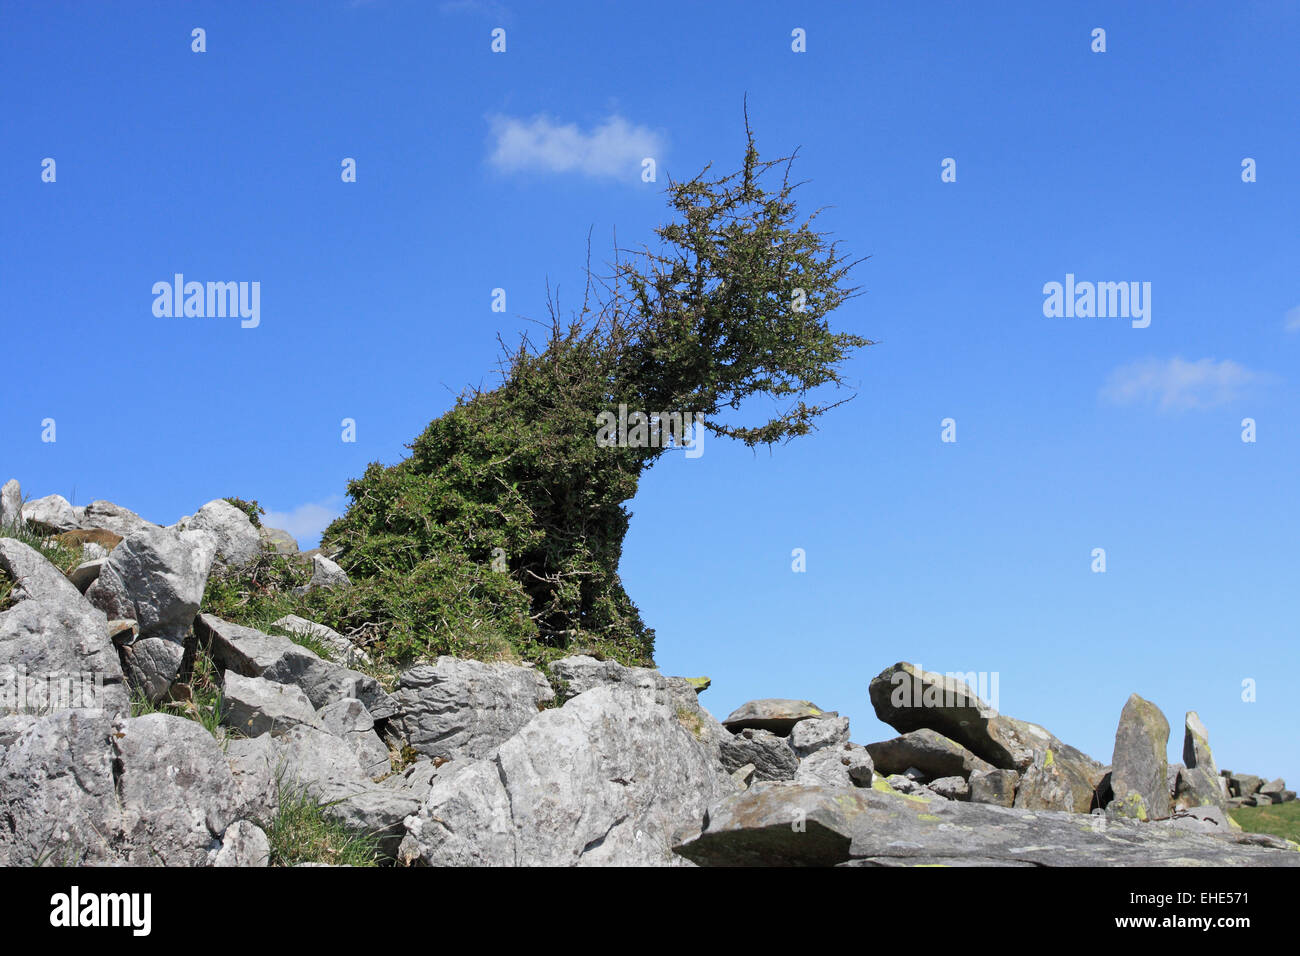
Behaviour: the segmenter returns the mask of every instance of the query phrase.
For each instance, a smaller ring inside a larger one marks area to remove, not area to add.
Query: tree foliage
[[[394,658],[445,653],[542,659],[585,651],[634,664],[651,663],[654,637],[619,581],[618,566],[639,476],[663,454],[675,452],[659,440],[636,447],[604,447],[596,442],[598,414],[623,406],[649,414],[677,411],[701,417],[708,432],[756,446],[776,444],[807,433],[836,402],[819,401],[812,392],[840,386],[843,361],[867,339],[830,329],[826,316],[858,291],[846,283],[852,264],[812,225],[817,213],[799,218],[789,174],[793,157],[761,162],[749,130],[741,170],[713,179],[709,169],[666,190],[675,219],[657,230],[658,249],[618,250],[608,276],[590,270],[582,308],[564,321],[553,304],[545,344],[535,348],[526,336],[504,356],[502,385],[492,390],[469,390],[410,445],[411,456],[390,467],[375,463],[347,487],[352,504],[322,539],[356,584],[332,609],[340,626],[377,628]]]

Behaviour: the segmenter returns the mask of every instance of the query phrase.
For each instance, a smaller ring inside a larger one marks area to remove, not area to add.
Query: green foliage
[[[68,547],[60,543],[51,536],[42,532],[44,528],[37,528],[23,520],[0,528],[0,536],[15,539],[27,545],[40,553],[65,574],[79,565],[82,561],[81,549]]]
[[[267,631],[275,621],[287,614],[297,614],[310,618],[310,614],[302,614],[307,601],[293,594],[294,587],[305,586],[310,579],[310,569],[292,557],[264,549],[255,562],[245,568],[234,569],[222,564],[214,565],[208,579],[201,605],[202,611],[230,622]]]
[[[342,866],[377,867],[384,858],[377,839],[372,835],[350,828],[326,815],[324,807],[312,798],[304,789],[287,785],[282,782],[278,784],[278,813],[264,827],[270,846],[270,866],[292,866],[302,863],[322,863]]]
[[[547,343],[539,351],[525,338],[506,356],[503,384],[491,391],[471,390],[413,441],[409,458],[387,468],[375,462],[347,487],[352,505],[325,533],[323,541],[355,582],[345,597],[323,598],[339,630],[374,627],[383,634],[382,650],[393,660],[447,653],[462,656],[520,656],[538,662],[581,651],[632,664],[652,664],[654,635],[623,588],[617,570],[630,516],[623,504],[635,495],[640,475],[668,449],[656,439],[637,447],[604,447],[596,441],[598,415],[618,408],[701,416],[710,433],[766,446],[808,433],[830,405],[808,398],[814,388],[841,385],[840,365],[866,339],[831,331],[824,317],[856,292],[843,283],[851,264],[810,223],[797,217],[787,159],[761,163],[750,135],[742,169],[730,176],[671,183],[667,194],[678,221],[657,230],[662,249],[619,256],[608,279],[591,274],[582,310],[566,323],[553,312]],[[754,421],[723,421],[722,412],[749,412],[762,398],[782,406]],[[779,166],[784,169],[774,189],[761,185]]]
[[[1231,818],[1247,832],[1272,834],[1300,843],[1300,801],[1290,801],[1286,803],[1262,807],[1243,807],[1228,811]]]
[[[227,497],[223,499],[246,513],[254,527],[261,527],[260,517],[265,514],[265,511],[256,500],[249,501],[236,497]]]

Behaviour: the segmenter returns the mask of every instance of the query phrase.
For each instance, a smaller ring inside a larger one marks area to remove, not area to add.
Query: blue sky
[[[828,416],[819,434],[768,453],[708,440],[701,458],[664,460],[644,477],[624,555],[624,583],[657,633],[662,668],[715,679],[703,701],[720,716],[750,697],[802,696],[852,717],[856,741],[893,735],[871,714],[869,678],[900,658],[940,671],[998,672],[1001,710],[1036,722],[1106,762],[1123,701],[1135,690],[1164,708],[1179,755],[1184,710],[1200,711],[1222,767],[1300,780],[1295,711],[1300,670],[1296,482],[1300,461],[1296,360],[1300,355],[1299,10],[1295,4],[460,3],[310,3],[77,4],[9,2],[0,7],[0,285],[7,359],[0,382],[2,470],[29,494],[110,499],[166,523],[223,494],[258,499],[309,546],[369,460],[389,461],[468,384],[492,383],[498,344],[545,315],[546,282],[576,305],[589,230],[598,261],[613,241],[636,245],[665,217],[665,180],[740,161],[744,96],[761,151],[774,157],[799,147],[803,201],[855,256],[863,292],[832,320],[879,342],[846,368],[857,398]],[[179,272],[196,281],[259,281],[261,322],[154,316],[152,286]],[[1045,317],[1043,286],[1076,279],[1151,283],[1151,320]],[[656,158],[658,182],[640,181],[644,155]],[[357,182],[341,182],[343,158],[356,159]],[[494,27],[506,29],[506,52],[489,50]],[[206,30],[206,53],[191,52],[193,28]],[[943,159],[956,159],[956,182],[940,181]],[[494,288],[506,289],[506,313],[491,311]],[[356,420],[356,442],[341,441],[342,419]],[[942,419],[956,421],[956,442],[941,442]],[[1257,441],[1242,442],[1242,419],[1256,420]],[[1093,548],[1106,549],[1106,573],[1093,573]],[[791,51],[793,29],[806,30],[806,53]],[[1106,53],[1091,51],[1095,27],[1106,29]],[[792,572],[792,549],[805,549],[807,571]],[[56,182],[41,181],[44,158],[56,160]],[[1244,158],[1256,161],[1257,182],[1242,182]],[[45,418],[56,420],[56,442],[41,441]]]

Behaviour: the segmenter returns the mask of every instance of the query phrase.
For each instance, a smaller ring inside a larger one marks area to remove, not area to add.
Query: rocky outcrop
[[[402,862],[435,865],[662,865],[674,863],[671,847],[681,834],[698,828],[707,805],[736,788],[692,731],[679,719],[672,696],[662,692],[648,694],[623,684],[592,688],[565,703],[563,707],[542,712],[491,754],[435,780],[421,811],[407,822],[408,835],[401,848]]]
[[[37,721],[0,754],[0,824],[0,865],[37,865],[112,864],[194,866],[208,864],[240,811],[237,788],[216,740],[195,722],[160,714],[117,720],[98,711],[70,710]]]
[[[87,599],[110,618],[136,620],[139,635],[123,649],[123,661],[131,682],[151,700],[160,700],[177,678],[215,554],[214,540],[207,532],[148,528],[131,533],[107,558],[96,579],[86,592]]]

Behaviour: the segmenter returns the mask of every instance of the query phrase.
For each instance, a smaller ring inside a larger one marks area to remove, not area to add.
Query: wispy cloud
[[[648,127],[635,125],[615,114],[588,131],[584,131],[575,124],[561,124],[544,114],[527,119],[496,115],[490,117],[493,145],[489,161],[496,168],[509,172],[533,170],[557,173],[576,173],[593,177],[632,177],[639,173],[642,160],[647,157],[661,159],[664,146],[663,138]]]
[[[1284,321],[1286,330],[1290,332],[1295,332],[1300,331],[1300,305],[1291,309],[1285,314]]]
[[[288,511],[276,511],[268,510],[261,520],[264,526],[286,530],[297,539],[300,547],[304,549],[310,549],[317,546],[321,534],[328,524],[341,515],[343,502],[342,496],[335,495],[322,501],[302,504]]]
[[[1114,371],[1101,391],[1102,399],[1117,405],[1154,404],[1163,412],[1210,408],[1232,402],[1241,396],[1248,387],[1268,381],[1268,376],[1251,370],[1231,360],[1217,361],[1207,358],[1191,362],[1177,357],[1169,359],[1151,359],[1127,364]]]

